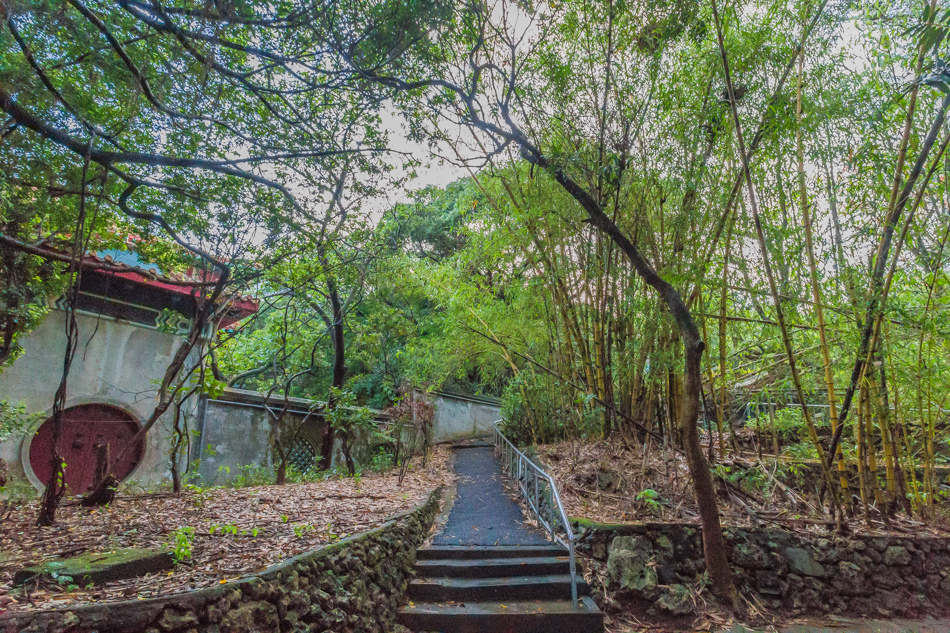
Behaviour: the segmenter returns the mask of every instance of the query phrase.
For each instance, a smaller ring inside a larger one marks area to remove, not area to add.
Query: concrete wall
[[[447,441],[491,434],[491,423],[500,419],[500,400],[485,396],[473,396],[446,392],[434,391],[425,396],[435,407],[433,442]],[[417,392],[417,397],[422,397],[421,393]]]
[[[266,394],[236,389],[228,389],[216,398],[208,400],[204,405],[203,416],[199,416],[200,439],[196,441],[192,457],[200,460],[199,472],[204,485],[219,485],[232,481],[248,466],[273,468],[274,456],[271,449],[272,417],[265,408]],[[322,416],[316,413],[306,415],[313,404],[323,405],[298,398],[290,398],[291,407],[285,419],[284,428],[290,433],[296,432],[297,436],[309,441],[314,448],[319,451],[325,424]],[[278,412],[284,403],[283,398],[273,397],[267,404],[273,410]]]
[[[77,313],[76,318],[79,329],[79,346],[69,375],[67,407],[88,403],[104,403],[120,407],[142,422],[152,413],[155,404],[156,388],[181,341],[176,335],[103,317]],[[15,437],[0,445],[0,458],[8,464],[10,479],[26,479],[38,489],[42,488],[29,465],[29,445],[36,427],[51,414],[53,399],[61,378],[65,348],[65,313],[53,309],[42,323],[22,343],[24,353],[0,374],[0,399],[24,405],[30,413],[44,413],[43,419],[24,436]],[[167,457],[171,427],[166,419],[159,421],[147,435],[145,453],[139,465],[126,480],[150,489],[170,478]]]
[[[275,467],[271,440],[273,431],[270,421],[273,416],[265,409],[265,405],[277,413],[285,404],[284,398],[275,395],[268,400],[265,393],[236,389],[227,389],[214,399],[207,400],[199,410],[197,427],[200,431],[200,438],[194,444],[191,459],[199,459],[199,471],[203,485],[221,485],[234,480],[247,467]],[[321,412],[326,403],[291,397],[283,428],[286,448],[293,437],[304,439],[319,453],[326,422]],[[357,435],[352,451],[357,464],[367,461],[375,448],[370,438]],[[338,468],[344,464],[340,441],[334,443],[331,465]],[[385,415],[377,411],[376,421],[383,429],[389,422]]]
[[[122,408],[142,424],[155,409],[156,388],[182,339],[177,335],[107,317],[76,313],[80,344],[69,375],[67,407],[90,403],[110,404]],[[194,439],[188,461],[199,460],[199,473],[203,485],[221,485],[232,481],[246,467],[273,467],[269,415],[264,408],[265,394],[230,388],[215,398],[188,405],[189,428],[199,430],[199,437]],[[35,430],[51,413],[53,398],[60,381],[65,347],[65,313],[55,309],[23,342],[24,353],[0,374],[0,400],[24,405],[28,412],[44,414],[34,427],[0,445],[0,456],[9,468],[9,487],[27,484],[40,491],[44,485],[33,473],[29,463],[29,449]],[[436,408],[436,440],[483,434],[498,416],[498,406],[487,399],[434,393]],[[144,458],[124,482],[149,491],[171,482],[168,460],[171,432],[170,412],[147,433]],[[288,428],[294,429],[306,418],[298,433],[319,451],[325,421],[319,414],[306,415],[311,408],[324,404],[292,397]],[[368,459],[373,448],[367,438],[357,438],[353,452],[358,462]],[[338,441],[334,451],[334,464],[343,463]],[[282,406],[283,398],[273,397],[268,404],[273,408]]]

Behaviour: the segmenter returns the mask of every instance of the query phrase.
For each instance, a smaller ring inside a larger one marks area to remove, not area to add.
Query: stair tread
[[[531,565],[569,564],[569,556],[546,556],[476,559],[429,559],[419,560],[415,563],[417,568],[436,567],[442,566],[463,568],[473,566],[488,566]]]
[[[478,560],[502,558],[511,558],[565,556],[569,553],[561,546],[541,545],[527,545],[461,546],[451,545],[449,546],[430,546],[417,550],[417,560]]]
[[[589,614],[600,617],[601,612],[594,602],[588,598],[584,598],[579,601],[578,608],[573,608],[570,600],[523,600],[519,601],[441,602],[410,603],[399,610],[403,613],[435,613],[443,615],[456,615],[460,616],[484,614],[507,615],[553,614]]]
[[[438,602],[411,603],[400,609],[398,616],[399,622],[411,629],[419,631],[441,631],[445,633],[483,633],[490,631],[513,633],[604,633],[604,615],[589,597],[584,597],[575,608],[569,600],[545,600]]]
[[[518,575],[487,578],[460,578],[444,576],[424,577],[416,578],[411,581],[409,585],[435,585],[445,587],[465,588],[476,587],[496,587],[530,585],[538,585],[571,583],[571,574],[552,574],[546,575],[522,576]],[[578,578],[578,586],[586,586],[586,582],[582,578]]]

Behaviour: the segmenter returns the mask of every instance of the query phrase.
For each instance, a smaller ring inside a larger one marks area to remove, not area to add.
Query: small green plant
[[[296,538],[302,538],[312,531],[313,531],[314,527],[309,524],[298,524],[293,526],[294,534]]]
[[[66,585],[71,586],[76,586],[73,584],[74,580],[73,577],[68,575],[63,575],[56,572],[52,571],[50,575],[57,585],[62,586]]]
[[[816,460],[818,457],[817,451],[813,443],[809,441],[801,442],[787,446],[784,450],[784,454],[792,458],[800,460]]]
[[[200,488],[200,483],[202,479],[200,472],[201,460],[199,459],[195,459],[189,463],[185,473],[182,476],[182,482],[185,488],[191,487],[196,488]]]
[[[722,479],[732,484],[740,489],[748,488],[763,492],[767,492],[770,481],[764,472],[758,468],[734,468],[721,464],[717,464],[715,468],[716,474]]]
[[[274,480],[274,473],[272,468],[262,465],[248,464],[241,467],[238,473],[230,483],[230,487],[239,488],[253,487],[272,484]]]
[[[193,484],[186,484],[185,489],[193,493],[190,498],[191,504],[197,509],[201,509],[205,504],[210,494],[210,489],[200,487]]]
[[[173,550],[173,554],[177,562],[180,563],[191,557],[193,541],[196,531],[194,527],[190,526],[184,526],[177,529],[171,533],[170,539]]]
[[[379,447],[370,460],[370,469],[376,472],[385,472],[393,468],[394,464],[393,458],[393,454],[384,447]]]
[[[281,522],[286,523],[289,521],[289,516],[285,514],[283,515],[281,515],[280,518]]]
[[[644,489],[635,496],[636,501],[643,503],[646,508],[651,512],[658,515],[662,507],[661,503],[659,502],[660,496],[658,492],[652,489]]]
[[[315,465],[303,472],[292,464],[288,464],[286,472],[286,481],[289,483],[314,483],[326,481],[328,471],[319,469]]]

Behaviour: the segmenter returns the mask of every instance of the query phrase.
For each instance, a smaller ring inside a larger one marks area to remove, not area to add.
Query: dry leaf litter
[[[627,523],[640,521],[699,522],[698,511],[685,458],[678,452],[654,445],[624,447],[618,442],[568,442],[537,446],[537,454],[547,470],[556,480],[568,515],[605,523]],[[825,533],[836,527],[817,502],[818,493],[816,480],[797,481],[795,466],[766,458],[760,461],[755,453],[728,455],[726,460],[719,462],[714,475],[723,524],[735,526],[757,525]],[[849,524],[851,532],[946,535],[949,531],[897,513],[890,521],[889,531],[876,515],[868,526],[861,517],[855,517]],[[950,506],[944,501],[944,511],[950,510]]]
[[[417,457],[400,486],[397,471],[310,483],[185,491],[179,496],[165,494],[119,497],[110,506],[91,510],[67,501],[57,513],[57,524],[49,529],[36,527],[38,500],[0,511],[0,611],[56,608],[74,604],[156,597],[219,584],[257,573],[283,559],[320,548],[332,542],[382,525],[389,516],[418,507],[437,486],[450,482],[449,449],[436,446],[425,469]],[[113,582],[93,588],[66,588],[47,582],[16,589],[11,586],[14,573],[21,568],[55,558],[127,548],[173,547],[174,531],[185,526],[194,527],[190,558],[172,571]]]

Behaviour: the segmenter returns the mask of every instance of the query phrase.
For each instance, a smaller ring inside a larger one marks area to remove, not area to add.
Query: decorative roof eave
[[[209,287],[217,281],[217,274],[190,269],[184,273],[163,274],[155,268],[146,269],[116,261],[109,255],[100,257],[94,250],[83,256],[83,263],[100,263],[109,265],[112,270],[95,269],[98,274],[109,275],[125,279],[144,286],[193,297],[197,288]],[[225,328],[257,312],[259,308],[259,299],[250,295],[233,294],[224,296],[221,301],[231,303],[226,314],[219,324],[218,328]]]

